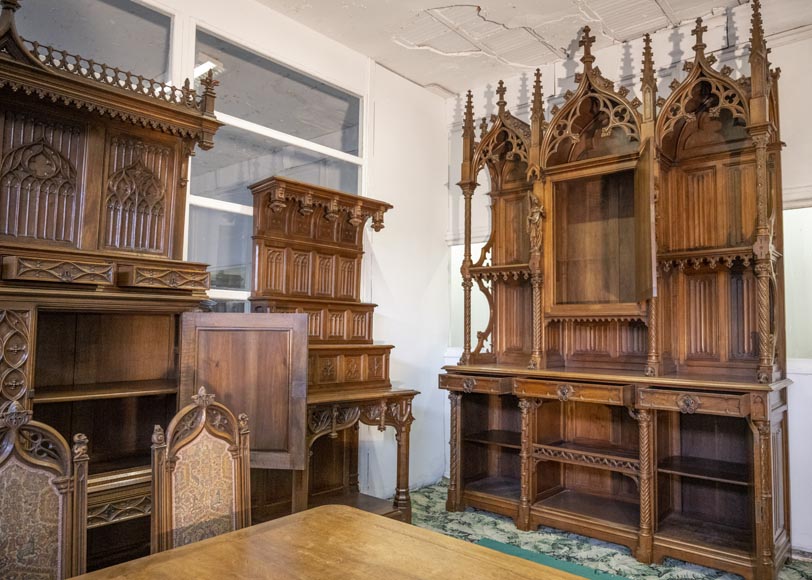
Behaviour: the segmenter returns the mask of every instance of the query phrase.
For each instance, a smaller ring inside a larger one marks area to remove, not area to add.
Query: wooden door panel
[[[247,314],[185,313],[182,318],[180,404],[184,405],[202,384],[236,414],[246,413],[249,418],[251,457],[251,466],[255,468],[278,469],[303,469],[305,465],[306,378],[307,356],[306,314]]]

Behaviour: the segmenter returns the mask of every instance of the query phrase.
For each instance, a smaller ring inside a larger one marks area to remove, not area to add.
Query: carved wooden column
[[[535,474],[534,475],[535,462],[532,455],[533,436],[535,423],[535,413],[542,403],[541,399],[520,398],[519,405],[521,412],[521,448],[520,495],[519,510],[516,525],[519,530],[527,531],[531,529],[530,523],[531,495],[533,493]]]
[[[450,402],[450,478],[447,497],[446,507],[447,511],[459,511],[461,508],[461,497],[462,489],[461,472],[459,462],[462,438],[461,405],[463,394],[458,392],[450,391],[448,395]]]
[[[543,247],[543,223],[545,216],[545,211],[539,200],[535,191],[530,194],[531,207],[528,217],[528,227],[530,242],[530,253],[529,264],[532,293],[532,349],[529,368],[534,369],[545,368],[545,355],[542,293],[543,289],[542,257]]]
[[[775,336],[772,330],[772,302],[770,290],[774,271],[769,209],[769,195],[767,157],[767,148],[769,141],[769,134],[765,132],[753,135],[756,151],[757,207],[756,241],[753,248],[755,261],[757,312],[757,320],[759,340],[759,364],[757,372],[757,380],[762,383],[767,383],[779,378],[774,374],[775,346]]]
[[[470,364],[471,360],[471,293],[473,285],[472,277],[470,271],[472,265],[471,242],[471,200],[476,184],[468,183],[464,185],[461,185],[464,199],[464,256],[461,268],[463,295],[464,321],[464,335],[463,352],[459,363],[465,365]]]
[[[409,488],[409,470],[410,430],[412,419],[401,423],[396,429],[395,435],[397,443],[397,476],[396,489],[394,499],[394,504],[404,515],[404,521],[411,524],[411,502]]]
[[[754,466],[754,485],[755,542],[756,548],[755,557],[757,570],[755,578],[775,578],[773,513],[772,434],[771,422],[767,420],[749,422],[753,436]]]
[[[466,96],[466,102],[463,123],[462,139],[463,143],[463,152],[461,168],[461,180],[458,184],[462,191],[464,202],[464,256],[461,268],[464,303],[464,341],[462,357],[459,362],[464,365],[470,364],[471,360],[471,292],[473,284],[470,269],[473,263],[471,253],[471,238],[472,216],[471,199],[476,186],[476,170],[473,164],[475,145],[473,106],[473,97],[470,89]]]
[[[651,563],[652,559],[653,529],[653,495],[652,491],[653,483],[653,469],[652,442],[653,438],[652,423],[652,412],[647,409],[642,409],[636,412],[639,427],[639,450],[640,472],[639,476],[640,498],[640,515],[638,549],[635,555],[640,562]]]

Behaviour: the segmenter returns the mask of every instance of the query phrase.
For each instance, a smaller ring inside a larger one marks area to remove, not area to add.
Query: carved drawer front
[[[461,391],[465,393],[506,394],[512,393],[512,379],[450,374],[444,374],[439,376],[439,384],[441,388],[454,391]]]
[[[119,266],[118,285],[124,287],[153,288],[193,291],[205,291],[209,289],[210,279],[209,273],[201,270],[147,267],[132,265]]]
[[[97,260],[65,260],[46,258],[19,256],[4,256],[2,262],[2,276],[4,280],[48,282],[104,286],[112,286],[114,282],[114,263]]]
[[[516,379],[516,394],[536,397],[544,399],[556,399],[562,401],[568,401],[630,406],[634,399],[634,387],[630,385],[613,385],[582,383],[567,381],[548,381],[528,379]]]
[[[686,391],[652,388],[638,390],[637,401],[637,407],[656,410],[677,411],[686,414],[706,414],[743,417],[750,415],[750,398],[748,394],[728,394]]]

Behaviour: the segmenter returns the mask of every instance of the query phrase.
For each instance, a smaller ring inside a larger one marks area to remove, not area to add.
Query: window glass
[[[200,207],[192,205],[190,209],[188,255],[188,260],[209,264],[212,289],[248,290],[251,270],[252,226],[252,217],[240,214]]]
[[[217,88],[216,109],[221,112],[270,128],[351,154],[359,155],[360,115],[360,98],[345,92],[234,45],[198,29],[196,47],[195,75],[198,79],[212,68],[221,85]]]
[[[129,0],[25,0],[16,14],[17,30],[24,39],[47,45],[159,81],[164,82],[168,80],[171,25],[170,17]]]
[[[354,194],[358,194],[359,169],[357,165],[300,148],[231,126],[224,126],[215,134],[215,147],[208,151],[197,151],[192,161],[191,194],[246,205],[253,205],[252,197],[248,186],[268,177],[281,176]]]

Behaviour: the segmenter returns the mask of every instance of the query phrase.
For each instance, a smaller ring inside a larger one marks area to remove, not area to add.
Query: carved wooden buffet
[[[383,215],[392,205],[369,198],[360,197],[275,176],[250,186],[254,197],[254,233],[252,311],[307,314],[308,358],[308,395],[306,448],[311,452],[304,470],[292,472],[261,470],[252,471],[253,515],[257,522],[322,504],[341,503],[409,522],[412,518],[409,491],[409,439],[415,390],[393,388],[389,376],[389,355],[393,346],[373,344],[372,327],[374,304],[360,302],[364,227],[368,220],[376,232],[383,229]],[[397,473],[394,499],[390,503],[358,492],[358,424],[394,429],[397,445]]]
[[[88,568],[92,569],[148,554],[151,505],[150,440],[154,424],[165,425],[204,380],[217,392],[223,381],[242,386],[240,392],[218,392],[219,398],[254,421],[251,460],[268,467],[293,468],[304,464],[306,361],[305,316],[203,314],[198,311],[210,283],[205,264],[182,262],[189,157],[196,146],[209,149],[220,123],[214,118],[215,82],[210,75],[202,80],[201,94],[189,87],[177,88],[19,38],[14,23],[17,0],[3,0],[0,27],[0,251],[2,262],[0,290],[0,413],[15,402],[32,411],[34,419],[51,425],[69,441],[78,432],[88,435]]]
[[[451,400],[451,472],[447,508],[456,511],[472,506],[511,516],[521,530],[546,525],[628,545],[640,561],[653,562],[669,556],[761,579],[775,578],[790,552],[786,379],[785,366],[778,74],[768,63],[759,3],[753,2],[750,76],[733,80],[730,67],[714,70],[715,57],[706,55],[701,19],[696,21],[694,57],[682,82],[673,81],[669,96],[658,97],[650,37],[645,38],[640,98],[633,99],[602,76],[590,51],[594,40],[584,28],[578,85],[545,121],[540,73],[536,73],[529,126],[506,110],[504,85],[499,82],[497,113],[483,122],[477,138],[470,91],[464,114],[461,188],[465,205],[465,252],[462,266],[465,332],[462,359],[439,377]],[[489,176],[492,232],[477,262],[471,254],[471,201],[481,170]],[[471,292],[475,283],[486,296],[491,320],[472,345]]]

